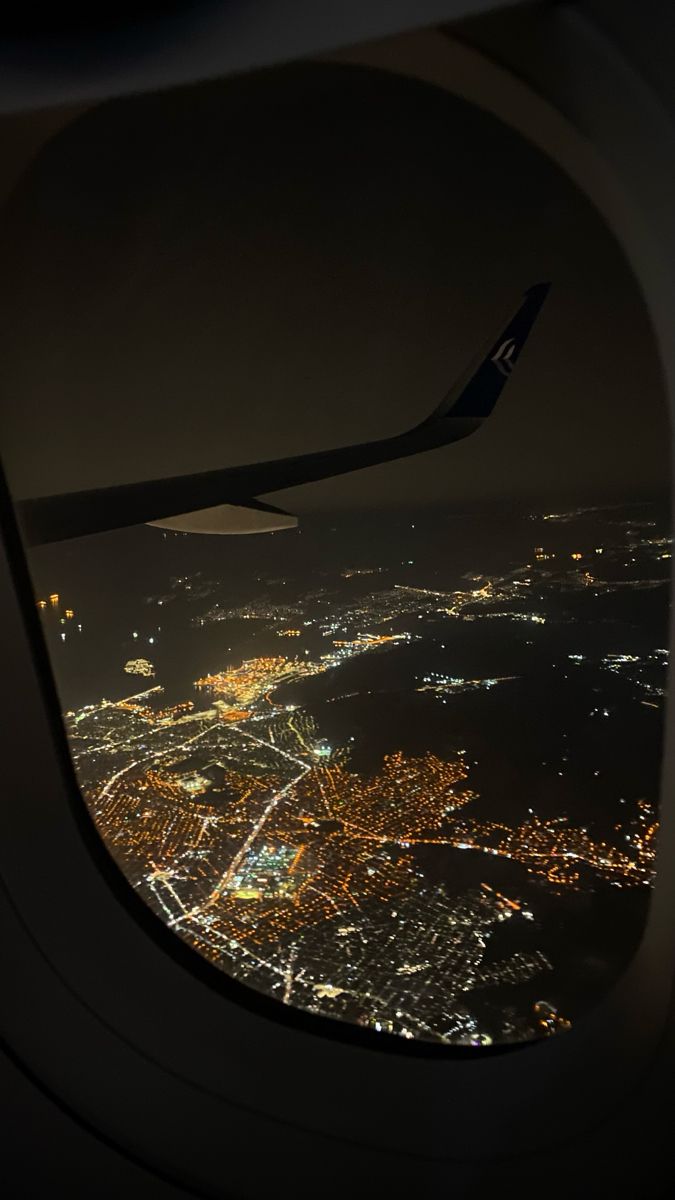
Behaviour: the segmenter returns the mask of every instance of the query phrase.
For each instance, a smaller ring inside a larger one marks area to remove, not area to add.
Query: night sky
[[[6,210],[2,224],[5,400],[0,431],[6,470],[19,497],[110,484],[278,457],[395,434],[425,417],[528,285],[546,278],[554,288],[514,375],[489,423],[470,440],[422,456],[279,495],[278,502],[296,513],[344,508],[566,501],[651,495],[668,487],[666,416],[655,351],[640,293],[614,240],[588,202],[549,160],[493,118],[435,88],[367,69],[333,65],[306,65],[272,70],[239,80],[109,103],[84,115],[46,146]]]

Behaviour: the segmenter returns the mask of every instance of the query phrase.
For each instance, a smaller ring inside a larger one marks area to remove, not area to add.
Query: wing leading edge
[[[27,543],[34,545],[72,538],[146,522],[168,528],[207,533],[251,532],[290,527],[294,519],[257,501],[258,496],[424,452],[463,439],[476,431],[493,410],[513,370],[549,290],[548,282],[529,288],[517,310],[483,355],[474,362],[425,421],[402,434],[371,442],[244,466],[228,467],[197,474],[24,500],[18,503],[19,516]],[[279,522],[261,520],[262,511],[279,514]],[[239,510],[244,521],[233,521],[233,510]],[[210,510],[203,520],[198,519],[201,510]]]

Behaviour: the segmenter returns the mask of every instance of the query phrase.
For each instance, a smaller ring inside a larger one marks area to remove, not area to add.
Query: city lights
[[[563,933],[601,897],[609,912],[641,914],[656,872],[658,770],[653,761],[665,694],[664,624],[654,636],[639,624],[643,593],[648,614],[665,605],[670,540],[588,509],[535,516],[548,526],[524,526],[520,551],[468,556],[460,571],[424,560],[423,521],[416,522],[415,563],[405,544],[369,564],[370,549],[302,581],[261,566],[256,577],[233,586],[179,563],[124,613],[87,614],[85,599],[62,574],[43,580],[38,608],[64,674],[96,653],[93,630],[103,629],[118,658],[97,693],[119,698],[64,702],[72,758],[88,807],[110,852],[132,884],[175,934],[228,974],[282,1002],[361,1026],[379,1034],[473,1047],[564,1034],[578,1017],[575,992],[564,976]],[[155,662],[128,653],[137,651],[155,644]],[[161,632],[146,616],[163,606]],[[577,565],[587,554],[602,578]],[[71,608],[48,586],[58,581]]]

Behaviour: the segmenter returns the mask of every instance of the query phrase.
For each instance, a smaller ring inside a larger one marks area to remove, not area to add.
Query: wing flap
[[[211,535],[245,535],[275,532],[296,527],[298,523],[297,517],[272,506],[253,501],[245,505],[222,504],[170,517],[147,522],[147,524],[170,531]]]

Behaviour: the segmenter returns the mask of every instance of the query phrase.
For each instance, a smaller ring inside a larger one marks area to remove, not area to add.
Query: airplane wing
[[[491,413],[511,375],[550,287],[546,282],[529,288],[512,318],[491,341],[488,348],[464,374],[425,421],[404,433],[380,440],[244,466],[227,467],[196,474],[24,500],[16,504],[26,542],[35,545],[92,534],[144,522],[178,530],[208,533],[263,532],[296,524],[294,517],[256,499],[263,495],[427,451],[464,438],[475,432]]]

